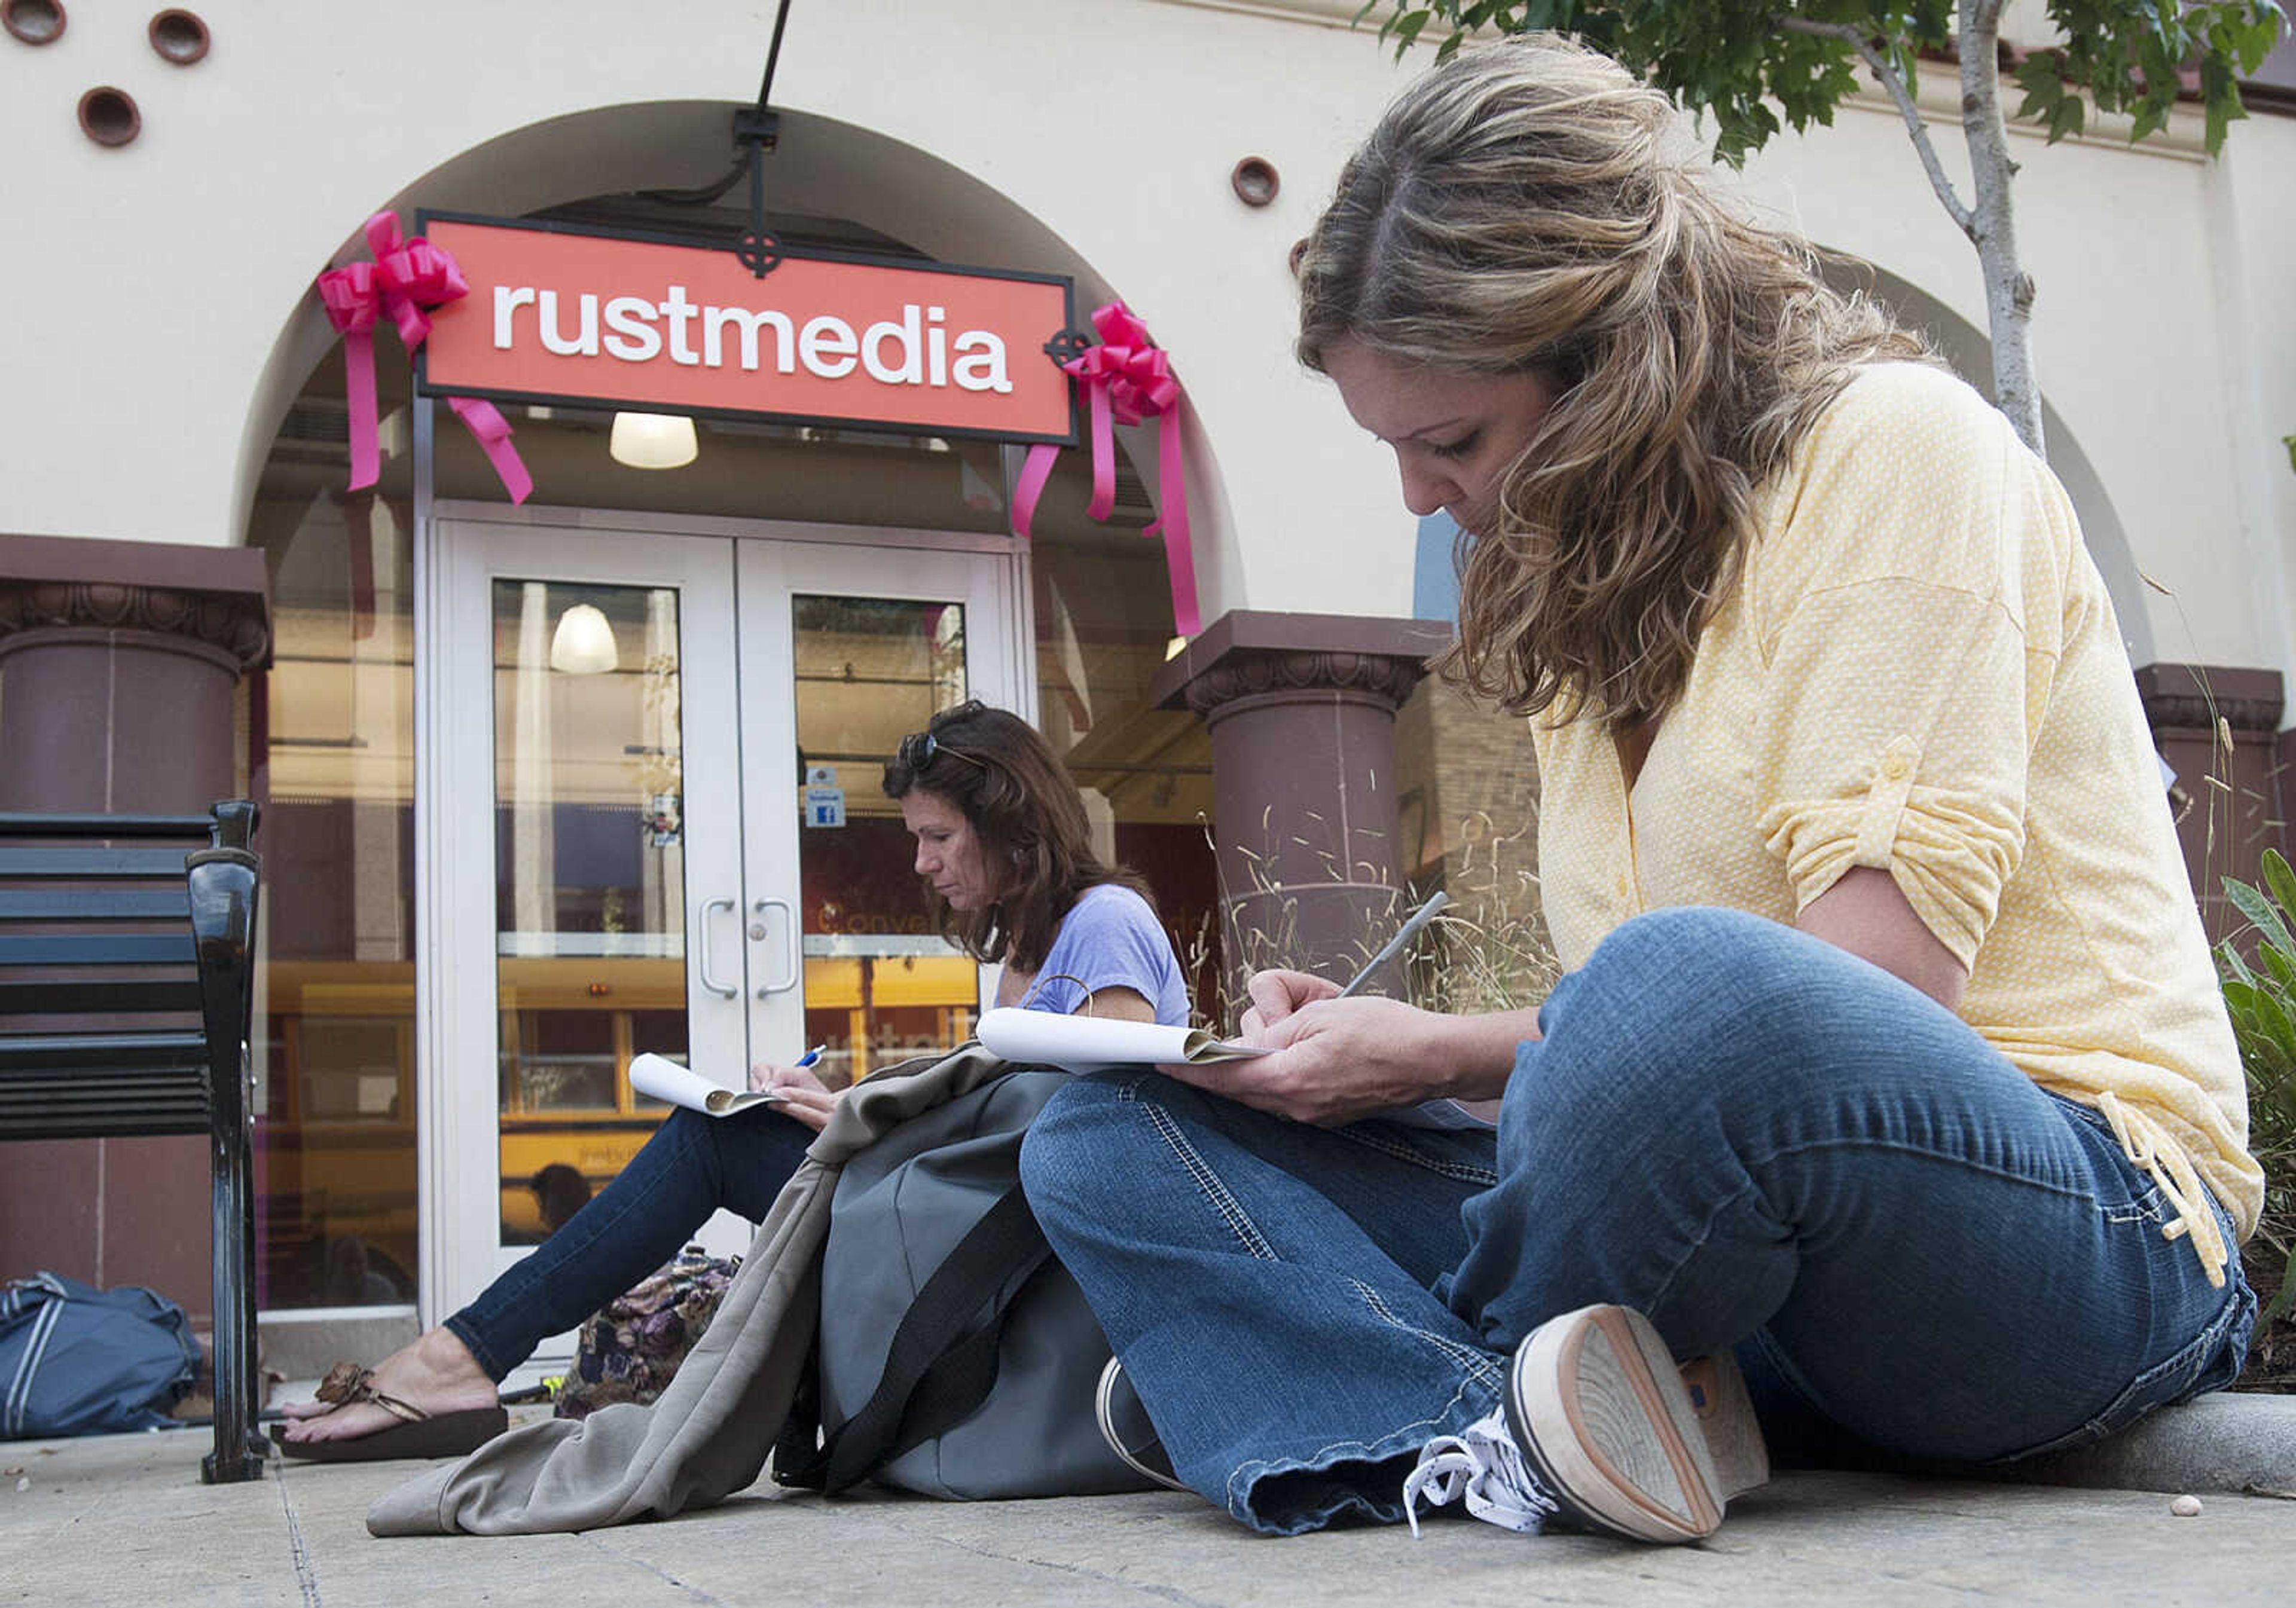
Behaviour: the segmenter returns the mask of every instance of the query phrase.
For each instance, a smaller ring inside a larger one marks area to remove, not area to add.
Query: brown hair
[[[1076,785],[1043,737],[1013,714],[970,700],[933,715],[925,731],[906,739],[883,771],[882,791],[896,801],[917,788],[946,799],[965,817],[988,861],[1004,877],[998,898],[979,911],[960,912],[927,887],[941,932],[980,962],[1006,962],[1023,974],[1039,970],[1061,922],[1084,890],[1105,883],[1120,884],[1149,898],[1146,887],[1132,872],[1100,861],[1091,845],[1086,817]]]
[[[1406,89],[1349,164],[1300,259],[1300,361],[1321,371],[1333,345],[1351,340],[1382,356],[1460,374],[1535,373],[1556,397],[1525,451],[1500,477],[1498,529],[1459,543],[1460,639],[1435,662],[1448,679],[1519,714],[1559,707],[1623,726],[1662,714],[1682,691],[1702,627],[1736,575],[1754,486],[1783,465],[1816,416],[1864,363],[1927,357],[1925,347],[1861,297],[1844,298],[1822,283],[1806,244],[1734,216],[1694,174],[1669,101],[1609,59],[1553,36],[1533,35],[1460,53]]]

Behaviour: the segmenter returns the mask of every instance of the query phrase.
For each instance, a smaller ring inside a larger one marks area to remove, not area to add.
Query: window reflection
[[[669,589],[509,580],[494,584],[500,1231],[504,1244],[533,1244],[553,1229],[552,1206],[610,1182],[660,1122],[660,1106],[637,1100],[627,1082],[629,1059],[641,1049],[685,1058],[684,824],[677,593]]]
[[[978,968],[931,927],[898,804],[882,795],[882,771],[903,736],[966,697],[966,614],[959,603],[801,595],[791,600],[800,776],[800,845],[807,1043],[827,1046],[816,1070],[834,1088],[905,1058],[955,1046],[970,1036],[978,1008]],[[832,795],[837,807],[825,814],[816,807]]]
[[[260,990],[258,1301],[266,1310],[406,1303],[414,1300],[417,1211],[414,1132],[412,655],[410,507],[398,494],[342,495],[328,488],[340,479],[283,450],[266,467],[250,539],[266,552],[274,592],[275,660],[248,704],[251,781],[263,809],[264,894]]]

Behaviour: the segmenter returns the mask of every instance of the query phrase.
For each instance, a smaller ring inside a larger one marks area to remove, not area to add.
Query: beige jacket
[[[582,1530],[716,1505],[756,1482],[789,1409],[817,1326],[820,1263],[836,1181],[846,1160],[891,1130],[1007,1069],[1004,1060],[972,1044],[952,1055],[899,1065],[870,1078],[843,1100],[766,1218],[713,1322],[655,1403],[609,1405],[579,1422],[554,1419],[512,1429],[456,1463],[437,1467],[380,1497],[368,1512],[368,1528],[374,1536],[540,1533]]]

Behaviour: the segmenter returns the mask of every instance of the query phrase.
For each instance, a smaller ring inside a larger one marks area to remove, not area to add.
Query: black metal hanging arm
[[[756,278],[764,279],[783,258],[779,239],[766,228],[764,158],[776,149],[778,141],[778,113],[770,109],[770,97],[791,1],[780,0],[760,90],[755,107],[736,112],[734,122],[734,144],[745,151],[749,173],[750,224],[736,248],[736,254]]]

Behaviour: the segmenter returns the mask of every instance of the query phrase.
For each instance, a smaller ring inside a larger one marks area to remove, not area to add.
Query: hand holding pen
[[[830,1090],[811,1069],[829,1049],[825,1043],[813,1047],[792,1065],[758,1065],[750,1067],[747,1083],[751,1090],[765,1095],[775,1109],[819,1132],[840,1094]]]

